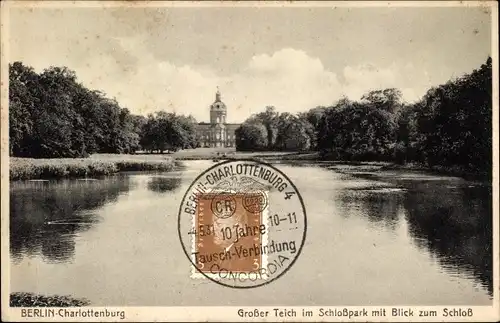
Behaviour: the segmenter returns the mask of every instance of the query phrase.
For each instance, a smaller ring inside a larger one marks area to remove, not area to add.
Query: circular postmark
[[[267,206],[268,202],[266,194],[262,192],[257,192],[256,194],[243,197],[243,201],[242,202],[245,209],[250,212],[262,212]]]
[[[231,217],[235,213],[236,209],[236,198],[229,194],[220,193],[218,194],[214,194],[211,201],[211,209],[214,215],[219,218],[224,219]]]
[[[298,258],[305,241],[307,225],[306,213],[302,197],[293,182],[280,170],[270,164],[249,160],[240,160],[225,161],[214,165],[203,172],[191,183],[181,202],[178,217],[178,232],[182,247],[192,266],[191,277],[197,279],[208,279],[224,286],[236,288],[250,288],[266,285],[282,276],[291,268]]]

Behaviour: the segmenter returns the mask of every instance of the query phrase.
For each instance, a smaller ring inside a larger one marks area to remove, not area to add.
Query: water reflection
[[[404,203],[407,212],[407,219],[411,235],[419,247],[427,249],[437,256],[442,268],[452,274],[469,275],[479,280],[481,284],[487,288],[491,297],[493,292],[492,269],[492,204],[491,187],[461,187],[451,188],[440,185],[427,185],[425,190],[417,190],[407,193]]]
[[[129,178],[117,176],[101,180],[30,181],[11,183],[10,196],[10,247],[12,259],[19,261],[26,256],[41,255],[46,262],[54,263],[65,262],[71,259],[75,252],[75,238],[78,233],[89,229],[100,220],[93,212],[106,203],[116,200],[120,193],[129,191]]]
[[[360,209],[355,214],[366,218],[369,222],[381,227],[394,229],[400,221],[406,221],[408,225],[408,230],[412,240],[419,248],[424,249],[436,256],[439,263],[443,270],[452,275],[464,276],[475,279],[488,290],[491,297],[493,288],[492,271],[492,203],[491,186],[478,185],[458,179],[445,178],[441,180],[427,180],[394,178],[390,179],[368,174],[357,174],[356,177],[360,178],[389,181],[392,187],[382,187],[375,182],[371,182],[373,186],[353,188],[342,191],[339,197],[344,209]],[[405,211],[405,218],[398,217],[399,211],[402,207]]]
[[[375,225],[388,228],[394,230],[398,222],[398,211],[402,204],[404,191],[400,190],[391,190],[386,188],[372,187],[359,189],[351,189],[342,191],[339,197],[342,204],[347,206],[361,209],[361,214],[366,217],[367,220]]]
[[[158,177],[152,177],[150,181],[148,182],[147,186],[149,190],[155,192],[160,193],[164,193],[174,191],[179,187],[182,182],[181,178],[179,177],[162,177],[156,176]]]
[[[11,183],[11,215],[12,291],[41,293],[49,295],[70,295],[91,300],[92,305],[148,306],[183,305],[187,297],[193,300],[191,305],[244,304],[258,305],[267,304],[333,304],[352,305],[360,303],[387,305],[400,303],[403,298],[408,304],[489,304],[488,289],[492,294],[491,265],[491,191],[468,182],[449,178],[431,178],[421,173],[410,176],[405,172],[395,172],[391,175],[381,171],[357,175],[330,170],[316,166],[292,167],[280,165],[284,173],[291,178],[300,190],[308,210],[308,237],[301,258],[284,278],[276,281],[264,291],[248,291],[251,295],[227,291],[217,300],[198,296],[217,293],[217,285],[201,281],[191,281],[182,248],[169,248],[178,244],[176,215],[183,193],[200,172],[212,165],[211,161],[191,161],[185,170],[166,173],[129,173],[96,182],[69,181]],[[306,293],[288,293],[291,282]],[[48,262],[62,262],[54,266]]]

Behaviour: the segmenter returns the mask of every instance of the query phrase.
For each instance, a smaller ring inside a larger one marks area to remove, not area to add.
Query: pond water
[[[231,289],[206,280],[190,278],[190,264],[183,252],[177,233],[177,216],[179,204],[190,183],[204,170],[214,163],[210,161],[184,161],[183,167],[169,173],[127,173],[95,180],[26,181],[10,183],[10,212],[11,292],[30,292],[48,295],[69,295],[90,300],[92,305],[164,306],[211,305],[448,305],[490,305],[492,301],[492,286],[491,187],[453,177],[438,177],[415,172],[362,172],[354,167],[332,167],[327,164],[277,165],[296,185],[303,197],[308,217],[308,233],[302,253],[292,268],[282,277],[268,285],[248,290]]]

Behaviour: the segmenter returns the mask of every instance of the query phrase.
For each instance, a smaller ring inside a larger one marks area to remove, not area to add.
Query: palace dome
[[[221,95],[219,90],[217,90],[216,95],[215,101],[214,102],[211,106],[211,110],[224,110],[224,112],[227,108],[224,102],[221,101]]]

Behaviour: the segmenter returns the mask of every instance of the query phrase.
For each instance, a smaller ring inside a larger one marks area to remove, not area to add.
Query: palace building
[[[204,122],[198,123],[196,131],[198,140],[200,143],[201,147],[235,147],[235,130],[241,125],[234,123],[226,123],[227,111],[227,107],[221,100],[221,95],[219,90],[217,89],[214,102],[210,106],[210,122],[208,123]]]

